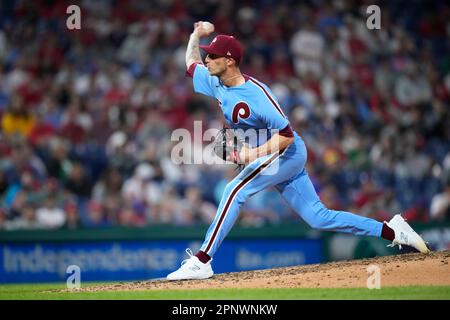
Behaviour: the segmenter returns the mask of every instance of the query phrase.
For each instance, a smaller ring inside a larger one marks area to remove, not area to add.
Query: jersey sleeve
[[[216,86],[218,85],[218,81],[217,77],[211,76],[205,66],[199,63],[193,63],[189,68],[186,73],[187,75],[193,77],[193,83],[195,93],[200,93],[209,96],[213,97],[217,97],[217,93]]]

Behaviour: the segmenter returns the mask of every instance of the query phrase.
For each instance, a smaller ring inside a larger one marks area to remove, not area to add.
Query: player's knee
[[[325,228],[325,224],[320,220],[316,218],[317,219],[312,219],[308,221],[307,222],[311,228],[318,229],[320,230]]]
[[[227,183],[224,189],[224,191],[223,195],[225,196],[229,195],[234,191],[232,190],[236,187],[236,183],[235,182],[234,184],[232,180],[231,182]]]
[[[229,197],[233,197],[235,202],[236,201],[237,201],[241,203],[245,201],[248,197],[242,188],[240,189],[238,188],[236,183],[232,181],[228,183],[225,187],[223,195],[223,202],[224,200],[226,201]]]
[[[235,200],[239,203],[242,204],[247,200],[249,196],[247,192],[244,191],[246,190],[239,190],[236,195],[236,196]]]

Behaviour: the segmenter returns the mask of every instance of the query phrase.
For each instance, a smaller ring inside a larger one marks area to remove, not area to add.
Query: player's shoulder
[[[268,85],[267,85],[261,81],[253,77],[249,76],[247,76],[248,78],[248,82],[250,83],[250,87],[254,90],[264,95],[265,94],[271,93],[271,91]]]
[[[249,77],[250,87],[254,94],[255,99],[260,100],[264,100],[264,101],[268,99],[271,100],[275,98],[275,97],[269,86],[255,78],[251,77]]]

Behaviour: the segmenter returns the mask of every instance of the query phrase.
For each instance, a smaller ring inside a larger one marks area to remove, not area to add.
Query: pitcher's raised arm
[[[189,68],[192,64],[196,62],[198,63],[202,63],[199,47],[199,42],[202,37],[206,37],[210,35],[214,30],[214,25],[208,22],[200,21],[194,23],[194,30],[190,36],[186,51],[186,67]]]

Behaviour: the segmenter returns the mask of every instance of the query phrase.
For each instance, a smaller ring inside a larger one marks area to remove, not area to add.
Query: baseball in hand
[[[202,27],[204,30],[205,31],[209,34],[213,32],[214,30],[214,25],[212,23],[205,21],[202,22]]]

